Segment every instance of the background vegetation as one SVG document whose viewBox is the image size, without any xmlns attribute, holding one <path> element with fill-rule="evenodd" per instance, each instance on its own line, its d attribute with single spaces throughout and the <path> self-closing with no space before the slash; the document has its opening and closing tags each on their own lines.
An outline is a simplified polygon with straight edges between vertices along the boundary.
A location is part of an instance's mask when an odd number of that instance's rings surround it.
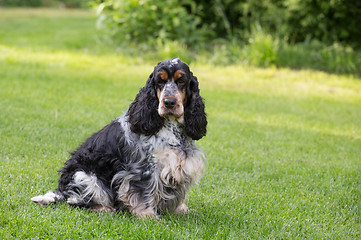
<svg viewBox="0 0 361 240">
<path fill-rule="evenodd" d="M 97 24 L 98 28 L 103 30 L 100 34 L 101 40 L 108 45 L 112 45 L 117 52 L 129 55 L 142 55 L 146 58 L 152 58 L 155 54 L 160 58 L 169 58 L 175 56 L 180 56 L 188 62 L 194 61 L 222 65 L 243 64 L 264 67 L 273 66 L 277 67 L 308 68 L 337 73 L 353 74 L 360 75 L 361 71 L 361 32 L 359 26 L 361 19 L 361 2 L 357 0 L 334 0 L 330 1 L 318 0 L 223 0 L 171 0 L 165 1 L 143 0 L 49 0 L 0 0 L 0 6 L 35 6 L 72 7 L 95 8 L 98 17 Z"/>
<path fill-rule="evenodd" d="M 249 0 L 228 0 L 224 1 L 184 0 L 157 1 L 147 0 L 141 1 L 99 0 L 92 4 L 97 8 L 98 20 L 98 25 L 106 30 L 112 41 L 124 52 L 129 51 L 129 45 L 134 49 L 164 53 L 168 50 L 171 55 L 182 55 L 190 61 L 202 58 L 204 62 L 227 65 L 240 63 L 266 67 L 270 66 L 300 68 L 309 68 L 325 70 L 331 72 L 361 74 L 361 55 L 359 51 L 361 34 L 358 24 L 361 20 L 361 5 L 359 1 L 351 0 L 336 0 L 332 1 L 314 0 L 261 0 L 257 1 Z"/>
<path fill-rule="evenodd" d="M 361 33 L 358 25 L 361 18 L 361 2 L 354 0 L 335 0 L 331 1 L 317 0 L 260 0 L 256 1 L 250 0 L 181 0 L 159 1 L 145 0 L 141 1 L 107 0 L 99 0 L 100 8 L 110 10 L 104 14 L 108 17 L 108 22 L 112 23 L 111 27 L 116 31 L 124 31 L 129 34 L 133 32 L 137 33 L 126 40 L 142 42 L 152 39 L 175 40 L 189 44 L 203 44 L 205 39 L 227 39 L 235 37 L 244 40 L 248 40 L 256 24 L 261 25 L 264 31 L 289 42 L 302 42 L 308 39 L 316 39 L 326 43 L 343 42 L 360 46 Z"/>
</svg>

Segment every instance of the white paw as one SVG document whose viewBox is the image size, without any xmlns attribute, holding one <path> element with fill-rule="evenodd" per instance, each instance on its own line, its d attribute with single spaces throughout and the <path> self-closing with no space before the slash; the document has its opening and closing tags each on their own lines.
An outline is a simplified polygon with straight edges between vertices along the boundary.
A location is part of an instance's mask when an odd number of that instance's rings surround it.
<svg viewBox="0 0 361 240">
<path fill-rule="evenodd" d="M 44 195 L 34 196 L 36 197 L 31 198 L 31 202 L 32 201 L 41 205 L 47 205 L 55 202 L 56 200 L 56 194 L 50 191 L 48 192 Z"/>
<path fill-rule="evenodd" d="M 156 215 L 154 211 L 155 210 L 153 210 L 149 208 L 147 209 L 145 209 L 141 211 L 133 211 L 132 213 L 138 217 L 140 219 L 157 219 L 155 220 L 159 219 Z"/>
<path fill-rule="evenodd" d="M 113 208 L 108 206 L 98 205 L 94 207 L 93 206 L 92 211 L 99 212 L 105 212 L 105 213 L 107 212 L 116 213 L 116 209 Z"/>
<path fill-rule="evenodd" d="M 186 214 L 188 212 L 188 208 L 184 203 L 180 205 L 179 205 L 175 211 L 175 213 L 180 214 Z"/>
</svg>

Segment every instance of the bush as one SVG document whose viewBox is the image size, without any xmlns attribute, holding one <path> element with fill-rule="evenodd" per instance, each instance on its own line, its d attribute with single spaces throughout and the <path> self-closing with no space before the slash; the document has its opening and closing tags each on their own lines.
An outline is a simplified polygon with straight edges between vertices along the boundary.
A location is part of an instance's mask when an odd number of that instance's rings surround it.
<svg viewBox="0 0 361 240">
<path fill-rule="evenodd" d="M 247 50 L 248 61 L 252 64 L 258 66 L 267 67 L 276 64 L 278 57 L 278 53 L 279 47 L 278 40 L 262 31 L 261 27 L 258 24 L 253 31 L 253 34 L 250 36 L 248 45 Z"/>
<path fill-rule="evenodd" d="M 290 42 L 302 42 L 308 39 L 316 39 L 328 44 L 339 42 L 350 44 L 357 47 L 361 47 L 359 25 L 361 21 L 361 2 L 357 0 L 335 0 L 331 1 L 317 0 L 222 0 L 172 0 L 166 1 L 144 0 L 140 1 L 134 0 L 98 0 L 98 12 L 102 13 L 100 19 L 105 21 L 105 25 L 111 29 L 113 36 L 120 40 L 133 41 L 137 43 L 144 43 L 155 42 L 157 38 L 162 41 L 169 40 L 176 40 L 189 45 L 200 44 L 204 41 L 208 41 L 221 38 L 226 39 L 236 38 L 247 41 L 252 33 L 252 26 L 259 24 L 264 31 Z"/>
<path fill-rule="evenodd" d="M 146 0 L 140 1 L 130 0 L 126 1 L 122 0 L 105 0 L 100 2 L 97 8 L 97 13 L 99 16 L 98 24 L 108 29 L 113 39 L 120 43 L 125 42 L 135 44 L 144 44 L 152 46 L 169 41 L 177 40 L 180 44 L 193 45 L 207 40 L 211 32 L 207 31 L 207 25 L 201 25 L 201 20 L 197 13 L 199 9 L 190 1 L 185 1 L 189 5 L 178 5 L 179 0 L 158 1 Z"/>
<path fill-rule="evenodd" d="M 361 21 L 361 2 L 357 0 L 335 0 L 331 1 L 317 0 L 301 0 L 289 5 L 287 9 L 288 13 L 286 18 L 287 22 L 287 29 L 286 33 L 296 42 L 304 41 L 308 38 L 316 39 L 325 43 L 330 44 L 337 42 L 341 42 L 351 44 L 358 47 L 361 47 L 361 33 L 359 25 Z M 286 4 L 289 1 L 285 1 Z"/>
</svg>

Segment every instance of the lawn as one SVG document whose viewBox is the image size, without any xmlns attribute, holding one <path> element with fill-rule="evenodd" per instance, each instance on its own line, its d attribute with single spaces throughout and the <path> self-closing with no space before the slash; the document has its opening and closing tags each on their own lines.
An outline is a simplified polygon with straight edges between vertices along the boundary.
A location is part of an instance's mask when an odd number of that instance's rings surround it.
<svg viewBox="0 0 361 240">
<path fill-rule="evenodd" d="M 348 75 L 335 75 L 313 70 L 300 70 L 252 67 L 240 65 L 223 67 L 194 62 L 190 67 L 200 82 L 201 94 L 205 98 L 209 124 L 207 136 L 197 143 L 208 155 L 207 170 L 199 185 L 193 188 L 186 202 L 191 212 L 184 216 L 165 214 L 160 221 L 135 219 L 129 213 L 99 214 L 61 204 L 41 207 L 29 201 L 31 197 L 56 188 L 58 176 L 57 171 L 69 156 L 68 152 L 75 148 L 90 135 L 124 112 L 146 80 L 156 63 L 162 60 L 156 58 L 143 60 L 141 56 L 126 56 L 117 54 L 102 46 L 94 26 L 97 19 L 87 11 L 0 9 L 0 209 L 0 239 L 50 238 L 87 239 L 257 239 L 263 238 L 290 239 L 361 239 L 361 78 Z"/>
</svg>

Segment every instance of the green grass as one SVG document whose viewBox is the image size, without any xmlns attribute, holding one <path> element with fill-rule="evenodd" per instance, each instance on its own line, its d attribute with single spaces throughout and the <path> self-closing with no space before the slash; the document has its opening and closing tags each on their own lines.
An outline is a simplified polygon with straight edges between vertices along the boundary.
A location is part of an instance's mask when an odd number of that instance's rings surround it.
<svg viewBox="0 0 361 240">
<path fill-rule="evenodd" d="M 87 137 L 124 112 L 160 58 L 142 60 L 141 56 L 123 56 L 115 54 L 101 45 L 97 38 L 92 14 L 82 11 L 48 10 L 0 9 L 0 224 L 0 239 L 18 238 L 95 239 L 253 239 L 266 238 L 289 239 L 359 239 L 361 235 L 361 79 L 353 76 L 329 74 L 317 71 L 268 68 L 256 68 L 239 65 L 220 67 L 194 62 L 191 68 L 200 81 L 202 95 L 205 99 L 209 122 L 208 135 L 197 143 L 208 155 L 208 168 L 199 186 L 192 189 L 186 201 L 191 210 L 185 217 L 167 213 L 160 221 L 134 219 L 129 213 L 98 214 L 60 204 L 42 208 L 32 203 L 29 198 L 57 187 L 57 171 L 68 157 L 68 152 L 75 148 Z"/>
</svg>

